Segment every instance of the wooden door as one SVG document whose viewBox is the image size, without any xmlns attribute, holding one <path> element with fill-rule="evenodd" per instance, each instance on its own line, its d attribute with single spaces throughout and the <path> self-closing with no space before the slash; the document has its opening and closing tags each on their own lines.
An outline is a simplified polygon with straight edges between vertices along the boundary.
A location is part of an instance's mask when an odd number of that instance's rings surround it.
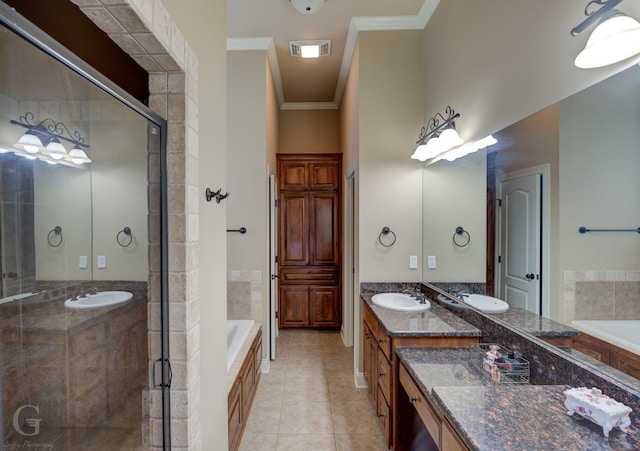
<svg viewBox="0 0 640 451">
<path fill-rule="evenodd" d="M 279 292 L 280 309 L 279 310 L 279 323 L 280 327 L 304 327 L 309 325 L 308 303 L 309 295 L 308 287 L 300 285 L 290 285 L 292 286 L 281 285 Z"/>
<path fill-rule="evenodd" d="M 310 327 L 335 327 L 339 326 L 339 322 L 337 300 L 338 298 L 337 287 L 333 286 L 328 286 L 324 287 L 309 287 L 309 303 Z"/>
<path fill-rule="evenodd" d="M 310 194 L 309 204 L 310 210 L 309 215 L 311 224 L 310 235 L 311 246 L 310 259 L 310 265 L 338 265 L 340 253 L 338 237 L 340 225 L 339 216 L 340 212 L 338 207 L 339 203 L 338 193 L 334 192 L 314 192 Z"/>
<path fill-rule="evenodd" d="M 280 219 L 279 226 L 280 232 L 279 236 L 280 250 L 278 255 L 280 267 L 289 265 L 304 266 L 308 265 L 310 261 L 309 244 L 310 233 L 309 232 L 309 194 L 304 192 L 299 192 L 295 191 L 291 192 L 283 191 L 279 199 L 280 205 Z"/>
</svg>

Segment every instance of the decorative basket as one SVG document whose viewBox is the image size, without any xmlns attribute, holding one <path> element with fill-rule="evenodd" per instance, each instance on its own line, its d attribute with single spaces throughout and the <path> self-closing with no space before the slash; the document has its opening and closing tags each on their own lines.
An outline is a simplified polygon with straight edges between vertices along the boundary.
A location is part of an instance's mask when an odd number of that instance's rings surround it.
<svg viewBox="0 0 640 451">
<path fill-rule="evenodd" d="M 481 343 L 476 345 L 471 345 L 469 355 L 471 366 L 477 370 L 481 375 L 495 383 L 508 384 L 528 384 L 530 376 L 530 362 L 521 356 L 517 356 L 512 352 L 505 349 L 499 345 L 490 343 Z M 496 355 L 500 357 L 494 359 Z"/>
</svg>

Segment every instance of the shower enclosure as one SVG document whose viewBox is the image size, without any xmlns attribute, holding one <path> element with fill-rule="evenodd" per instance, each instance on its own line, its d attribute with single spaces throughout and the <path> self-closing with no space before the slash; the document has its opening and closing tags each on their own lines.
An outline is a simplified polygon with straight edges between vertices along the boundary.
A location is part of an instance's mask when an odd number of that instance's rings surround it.
<svg viewBox="0 0 640 451">
<path fill-rule="evenodd" d="M 151 434 L 163 434 L 167 450 L 170 442 L 168 419 L 170 376 L 168 346 L 167 295 L 165 122 L 0 2 L 0 335 L 0 421 L 0 439 L 4 449 L 41 448 L 68 450 L 87 449 L 148 450 Z M 162 392 L 163 431 L 152 431 L 150 396 L 153 391 Z"/>
</svg>

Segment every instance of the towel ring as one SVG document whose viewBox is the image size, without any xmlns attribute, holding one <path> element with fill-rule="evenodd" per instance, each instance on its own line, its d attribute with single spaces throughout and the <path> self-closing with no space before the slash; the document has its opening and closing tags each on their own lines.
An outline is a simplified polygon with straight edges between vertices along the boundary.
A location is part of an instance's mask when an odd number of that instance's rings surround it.
<svg viewBox="0 0 640 451">
<path fill-rule="evenodd" d="M 63 243 L 62 229 L 60 226 L 56 226 L 48 233 L 47 237 L 47 241 L 50 246 L 56 248 L 54 247 L 58 247 Z M 54 244 L 55 241 L 52 239 L 57 235 L 59 238 L 57 244 Z"/>
<path fill-rule="evenodd" d="M 378 238 L 378 240 L 382 246 L 387 247 L 391 247 L 395 244 L 396 240 L 396 235 L 390 228 L 385 226 L 386 227 L 383 227 L 381 232 Z M 392 241 L 388 244 L 383 243 L 382 239 L 383 235 L 385 236 L 389 234 L 393 235 L 392 236 Z"/>
<path fill-rule="evenodd" d="M 130 227 L 126 226 L 120 231 L 119 231 L 116 237 L 117 243 L 122 247 L 127 247 L 131 245 L 133 240 L 132 232 Z M 127 242 L 126 237 L 128 237 L 128 241 Z"/>
<path fill-rule="evenodd" d="M 462 227 L 460 226 L 456 227 L 456 228 L 454 233 L 452 239 L 455 245 L 459 247 L 463 247 L 467 246 L 470 242 L 470 234 Z M 462 235 L 466 235 L 466 241 L 464 237 L 459 241 L 455 238 L 458 236 L 464 236 Z"/>
</svg>

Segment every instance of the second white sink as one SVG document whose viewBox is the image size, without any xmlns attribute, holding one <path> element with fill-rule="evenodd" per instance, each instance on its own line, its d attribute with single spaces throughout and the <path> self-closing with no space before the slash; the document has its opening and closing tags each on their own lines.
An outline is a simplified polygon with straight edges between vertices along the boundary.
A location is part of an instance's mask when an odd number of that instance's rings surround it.
<svg viewBox="0 0 640 451">
<path fill-rule="evenodd" d="M 463 294 L 462 297 L 463 302 L 472 306 L 483 312 L 490 313 L 503 313 L 509 310 L 509 304 L 502 300 L 489 296 L 478 294 Z"/>
<path fill-rule="evenodd" d="M 103 291 L 96 294 L 91 294 L 77 300 L 73 299 L 67 299 L 64 304 L 66 308 L 81 310 L 94 309 L 118 305 L 126 302 L 132 299 L 132 293 L 124 291 Z"/>
<path fill-rule="evenodd" d="M 424 305 L 409 295 L 402 293 L 380 293 L 372 296 L 372 302 L 378 306 L 390 310 L 404 312 L 422 312 L 428 310 L 430 307 L 430 302 L 426 299 Z"/>
</svg>

